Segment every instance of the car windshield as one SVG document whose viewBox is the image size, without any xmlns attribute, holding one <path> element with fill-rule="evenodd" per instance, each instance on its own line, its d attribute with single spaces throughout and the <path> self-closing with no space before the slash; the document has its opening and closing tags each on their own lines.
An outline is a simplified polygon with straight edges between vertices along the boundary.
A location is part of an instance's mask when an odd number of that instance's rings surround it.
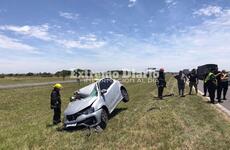
<svg viewBox="0 0 230 150">
<path fill-rule="evenodd" d="M 98 92 L 96 86 L 96 84 L 92 91 L 88 97 L 93 97 L 98 96 Z"/>
</svg>

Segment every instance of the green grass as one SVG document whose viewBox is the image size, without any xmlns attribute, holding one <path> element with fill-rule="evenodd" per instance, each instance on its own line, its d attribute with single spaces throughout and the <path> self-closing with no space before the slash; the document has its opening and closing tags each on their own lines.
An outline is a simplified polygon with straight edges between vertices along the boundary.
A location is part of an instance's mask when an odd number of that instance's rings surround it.
<svg viewBox="0 0 230 150">
<path fill-rule="evenodd" d="M 0 78 L 0 85 L 7 85 L 14 84 L 29 83 L 33 83 L 48 82 L 57 81 L 61 81 L 64 79 L 61 77 L 6 77 L 4 78 Z M 66 76 L 65 80 L 69 80 L 71 78 L 67 77 Z"/>
<path fill-rule="evenodd" d="M 163 100 L 158 100 L 155 98 L 157 91 L 154 83 L 126 83 L 130 97 L 130 103 L 120 103 L 110 119 L 106 130 L 101 133 L 92 132 L 91 136 L 86 136 L 86 129 L 69 132 L 65 131 L 59 131 L 60 126 L 51 126 L 52 120 L 52 112 L 49 108 L 49 96 L 52 86 L 47 86 L 9 90 L 1 90 L 0 93 L 0 149 L 91 149 L 180 149 L 214 149 L 230 149 L 230 122 L 223 117 L 213 106 L 204 101 L 201 97 L 194 95 L 181 98 L 179 96 L 167 97 Z M 62 92 L 63 101 L 62 110 L 68 105 L 69 97 L 80 86 L 76 84 L 64 84 L 64 88 Z M 177 93 L 176 82 L 171 76 L 164 94 Z"/>
</svg>

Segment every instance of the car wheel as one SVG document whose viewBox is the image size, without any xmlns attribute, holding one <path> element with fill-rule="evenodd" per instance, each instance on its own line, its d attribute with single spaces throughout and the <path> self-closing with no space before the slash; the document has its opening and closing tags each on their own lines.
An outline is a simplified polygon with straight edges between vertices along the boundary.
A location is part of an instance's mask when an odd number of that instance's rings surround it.
<svg viewBox="0 0 230 150">
<path fill-rule="evenodd" d="M 125 102 L 125 103 L 129 101 L 129 97 L 128 93 L 126 89 L 122 88 L 121 91 L 121 93 L 123 97 L 123 102 Z"/>
<path fill-rule="evenodd" d="M 106 128 L 108 120 L 108 115 L 106 111 L 104 110 L 106 109 L 102 109 L 101 116 L 101 121 L 99 125 L 103 130 Z"/>
</svg>

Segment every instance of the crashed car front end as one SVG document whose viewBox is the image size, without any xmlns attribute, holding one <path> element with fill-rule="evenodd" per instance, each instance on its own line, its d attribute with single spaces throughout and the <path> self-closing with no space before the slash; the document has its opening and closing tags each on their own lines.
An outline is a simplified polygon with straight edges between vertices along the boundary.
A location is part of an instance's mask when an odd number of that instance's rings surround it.
<svg viewBox="0 0 230 150">
<path fill-rule="evenodd" d="M 96 110 L 92 107 L 90 106 L 80 111 L 73 114 L 69 114 L 64 116 L 64 127 L 68 128 L 69 127 L 84 126 L 89 127 L 93 127 L 99 124 L 101 119 L 101 115 L 102 109 Z"/>
<path fill-rule="evenodd" d="M 64 113 L 64 127 L 66 128 L 71 127 L 82 126 L 91 127 L 95 126 L 99 124 L 101 120 L 101 114 L 102 110 L 100 106 L 98 109 L 98 101 L 100 104 L 100 96 L 98 93 L 98 88 L 96 84 L 92 84 L 79 90 L 79 91 L 75 93 L 75 98 L 72 99 L 74 100 L 70 102 Z"/>
</svg>

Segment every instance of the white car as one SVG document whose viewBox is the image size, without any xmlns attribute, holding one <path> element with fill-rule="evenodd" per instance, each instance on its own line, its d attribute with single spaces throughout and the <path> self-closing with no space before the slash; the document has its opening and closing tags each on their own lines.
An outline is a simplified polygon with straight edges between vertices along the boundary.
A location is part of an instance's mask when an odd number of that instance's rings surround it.
<svg viewBox="0 0 230 150">
<path fill-rule="evenodd" d="M 106 127 L 108 119 L 108 115 L 111 114 L 116 107 L 120 101 L 128 102 L 129 98 L 128 93 L 125 87 L 119 81 L 109 78 L 104 78 L 81 89 L 75 92 L 75 96 L 71 98 L 71 101 L 67 107 L 64 112 L 64 127 L 67 128 L 71 127 L 82 126 L 93 127 L 98 125 L 103 129 Z"/>
</svg>

